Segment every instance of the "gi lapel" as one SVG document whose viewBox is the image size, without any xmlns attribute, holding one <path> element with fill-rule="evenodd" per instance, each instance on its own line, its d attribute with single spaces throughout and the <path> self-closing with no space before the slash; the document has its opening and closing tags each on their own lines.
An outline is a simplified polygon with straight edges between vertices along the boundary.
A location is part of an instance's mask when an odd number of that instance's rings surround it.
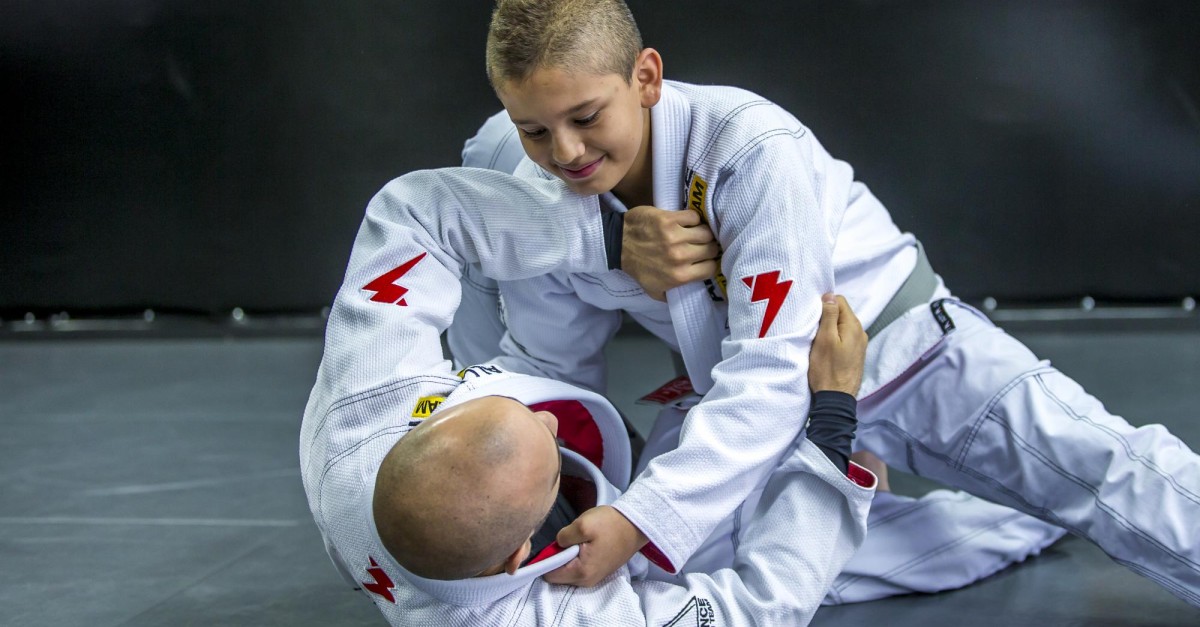
<svg viewBox="0 0 1200 627">
<path fill-rule="evenodd" d="M 654 178 L 654 198 L 657 208 L 677 210 L 686 209 L 689 200 L 681 191 L 690 193 L 698 177 L 685 168 L 691 128 L 691 112 L 685 97 L 668 84 L 664 83 L 661 101 L 651 110 Z M 694 389 L 702 395 L 713 387 L 711 371 L 721 360 L 721 341 L 726 334 L 724 321 L 704 283 L 691 283 L 667 291 L 666 296 L 680 350 Z M 708 190 L 704 188 L 701 192 L 701 211 Z"/>
</svg>

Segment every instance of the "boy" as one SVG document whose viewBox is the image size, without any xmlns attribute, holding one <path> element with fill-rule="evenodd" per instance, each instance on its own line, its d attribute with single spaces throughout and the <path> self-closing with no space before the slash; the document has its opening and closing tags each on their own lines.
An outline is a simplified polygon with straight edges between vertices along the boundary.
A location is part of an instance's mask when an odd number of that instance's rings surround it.
<svg viewBox="0 0 1200 627">
<path fill-rule="evenodd" d="M 823 603 L 830 604 L 856 603 L 909 592 L 934 593 L 963 587 L 1036 553 L 1064 535 L 1066 531 L 1021 513 L 959 492 L 936 490 L 917 499 L 889 492 L 886 466 L 862 450 L 853 459 L 877 474 L 880 486 L 871 505 L 869 540 L 844 568 Z M 461 366 L 492 361 L 503 352 L 499 346 L 506 328 L 499 318 L 499 286 L 488 278 L 478 266 L 467 265 L 461 281 L 462 302 L 446 335 L 455 359 Z M 489 118 L 463 148 L 463 166 L 512 173 L 525 156 L 516 128 L 503 110 Z M 728 564 L 745 535 L 743 516 L 754 510 L 745 503 L 707 539 L 701 556 L 692 556 L 680 571 L 709 573 Z M 677 446 L 684 413 L 683 403 L 669 403 L 660 410 L 647 446 L 638 457 L 638 474 L 654 456 Z M 652 208 L 641 208 L 628 214 L 608 214 L 607 219 L 644 215 L 671 218 L 671 223 L 700 224 L 695 212 L 661 212 Z M 606 219 L 605 228 L 611 269 L 621 254 L 621 223 Z M 716 255 L 695 239 L 683 242 L 684 256 L 695 256 L 697 261 L 709 260 Z M 708 228 L 682 228 L 684 237 L 712 239 Z M 683 278 L 705 265 L 685 259 Z M 625 245 L 637 245 L 642 240 L 627 234 Z M 678 279 L 663 272 L 663 280 L 673 286 Z"/>
<path fill-rule="evenodd" d="M 620 309 L 681 352 L 696 390 L 705 395 L 683 422 L 678 447 L 659 456 L 613 505 L 590 510 L 559 534 L 560 544 L 581 546 L 579 558 L 547 579 L 558 583 L 594 584 L 644 547 L 661 567 L 675 571 L 763 479 L 801 426 L 786 418 L 807 410 L 806 359 L 818 316 L 818 295 L 835 289 L 846 295 L 873 336 L 860 405 L 860 442 L 889 463 L 1042 518 L 1097 543 L 1108 555 L 1200 607 L 1200 537 L 1192 521 L 1200 519 L 1200 459 L 1158 425 L 1135 429 L 979 314 L 951 297 L 910 234 L 902 233 L 848 165 L 830 157 L 802 124 L 774 104 L 741 90 L 663 82 L 661 56 L 642 45 L 631 15 L 620 0 L 500 0 L 493 15 L 487 50 L 488 77 L 520 134 L 530 160 L 517 169 L 518 176 L 563 179 L 576 193 L 597 194 L 612 212 L 644 205 L 696 211 L 711 228 L 721 246 L 720 272 L 704 284 L 670 289 L 663 304 L 648 273 L 623 263 L 648 289 L 623 272 L 576 274 L 562 272 L 501 285 L 510 334 L 502 342 L 512 361 L 533 364 L 544 375 L 603 389 L 602 347 L 620 323 Z M 553 338 L 541 331 L 552 323 L 569 331 Z"/>
</svg>

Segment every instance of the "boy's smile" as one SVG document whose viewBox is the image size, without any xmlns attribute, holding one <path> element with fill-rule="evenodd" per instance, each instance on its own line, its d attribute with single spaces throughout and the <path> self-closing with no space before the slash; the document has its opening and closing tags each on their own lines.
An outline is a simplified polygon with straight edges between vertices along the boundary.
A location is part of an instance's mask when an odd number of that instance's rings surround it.
<svg viewBox="0 0 1200 627">
<path fill-rule="evenodd" d="M 617 74 L 573 73 L 557 67 L 541 67 L 522 80 L 504 82 L 496 92 L 518 129 L 524 149 L 531 160 L 564 181 L 577 193 L 593 195 L 611 191 L 629 206 L 652 203 L 649 108 L 657 103 L 661 90 L 661 62 L 656 51 L 647 48 L 640 55 L 630 84 Z"/>
<path fill-rule="evenodd" d="M 578 180 L 582 180 L 592 175 L 599 167 L 604 158 L 603 156 L 577 169 L 573 169 L 562 165 L 558 166 L 564 176 L 569 179 Z"/>
</svg>

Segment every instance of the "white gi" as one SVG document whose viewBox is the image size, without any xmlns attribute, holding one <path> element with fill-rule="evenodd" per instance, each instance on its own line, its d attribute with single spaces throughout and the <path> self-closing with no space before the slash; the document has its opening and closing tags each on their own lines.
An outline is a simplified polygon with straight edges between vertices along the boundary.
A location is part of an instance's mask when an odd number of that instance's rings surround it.
<svg viewBox="0 0 1200 627">
<path fill-rule="evenodd" d="M 414 173 L 391 182 L 370 203 L 327 326 L 325 354 L 303 419 L 300 443 L 301 470 L 310 506 L 332 560 L 347 579 L 363 589 L 392 624 L 421 626 L 610 625 L 806 625 L 839 571 L 863 540 L 874 483 L 872 474 L 853 465 L 847 478 L 807 439 L 789 447 L 774 468 L 749 533 L 729 567 L 669 583 L 631 579 L 629 568 L 645 570 L 646 560 L 635 560 L 593 588 L 548 585 L 538 576 L 571 560 L 579 551 L 575 546 L 523 566 L 516 574 L 447 582 L 426 580 L 404 571 L 382 546 L 371 515 L 374 481 L 380 463 L 393 444 L 439 404 L 443 408 L 483 395 L 502 394 L 536 407 L 543 402 L 578 401 L 584 409 L 583 428 L 561 430 L 593 444 L 589 458 L 564 451 L 564 474 L 587 479 L 595 489 L 595 499 L 575 502 L 578 509 L 611 502 L 628 482 L 631 464 L 628 439 L 619 415 L 601 396 L 560 383 L 506 372 L 489 365 L 470 367 L 456 376 L 442 355 L 439 338 L 459 304 L 458 283 L 464 263 L 479 263 L 493 278 L 512 279 L 557 269 L 584 271 L 605 267 L 596 200 L 567 195 L 559 182 L 525 182 L 496 172 L 461 170 Z"/>
<path fill-rule="evenodd" d="M 902 593 L 943 591 L 963 587 L 1038 552 L 1066 533 L 1061 529 L 1007 508 L 961 493 L 938 490 L 919 499 L 878 492 L 870 514 L 870 532 L 862 549 L 851 560 L 824 601 L 828 604 L 862 602 Z M 478 266 L 469 266 L 462 279 L 463 300 L 447 336 L 456 361 L 465 364 L 491 360 L 497 354 L 506 326 L 499 320 L 498 285 L 483 275 Z M 515 129 L 504 110 L 492 116 L 464 146 L 463 165 L 511 172 L 525 156 Z M 684 572 L 709 572 L 729 564 L 746 526 L 743 516 L 754 512 L 757 490 L 729 516 L 720 522 L 703 546 L 680 570 Z M 662 410 L 647 440 L 636 474 L 644 469 L 650 458 L 676 447 L 684 415 L 697 399 L 693 396 L 676 400 Z M 599 371 L 575 382 L 585 385 L 602 385 Z M 595 356 L 601 338 L 580 353 Z M 622 211 L 618 201 L 606 195 L 603 201 Z M 509 360 L 508 366 L 529 371 L 523 363 Z M 629 298 L 642 295 L 631 288 L 621 290 Z M 515 317 L 529 316 L 529 308 L 521 307 Z M 667 578 L 663 572 L 652 570 L 649 576 Z M 589 325 L 595 323 L 589 319 L 572 324 Z M 630 298 L 614 301 L 622 307 Z M 577 337 L 561 344 L 570 347 Z M 565 331 L 556 324 L 556 335 Z M 543 347 L 531 345 L 530 352 Z"/>
<path fill-rule="evenodd" d="M 807 412 L 806 369 L 823 291 L 844 293 L 864 324 L 869 327 L 918 264 L 914 236 L 899 231 L 880 202 L 791 115 L 763 98 L 739 89 L 667 82 L 651 114 L 655 205 L 666 209 L 693 206 L 702 212 L 723 249 L 722 271 L 728 279 L 727 297 L 716 284 L 683 286 L 668 293 L 669 306 L 652 300 L 624 272 L 560 273 L 500 285 L 510 332 L 501 343 L 512 356 L 500 363 L 526 362 L 544 375 L 603 390 L 603 345 L 619 325 L 621 309 L 681 353 L 693 382 L 707 396 L 689 412 L 678 447 L 655 458 L 614 505 L 664 552 L 671 565 L 681 566 L 760 483 L 796 433 L 793 417 Z M 896 320 L 871 341 L 859 408 L 859 445 L 880 455 L 887 463 L 1039 517 L 1098 544 L 1110 556 L 1192 604 L 1200 604 L 1200 458 L 1158 424 L 1135 429 L 973 309 L 953 299 L 939 279 L 931 297 Z M 519 176 L 551 178 L 528 159 L 517 168 Z M 545 325 L 569 321 L 567 334 L 545 334 Z M 623 210 L 609 193 L 601 197 L 611 210 Z"/>
</svg>

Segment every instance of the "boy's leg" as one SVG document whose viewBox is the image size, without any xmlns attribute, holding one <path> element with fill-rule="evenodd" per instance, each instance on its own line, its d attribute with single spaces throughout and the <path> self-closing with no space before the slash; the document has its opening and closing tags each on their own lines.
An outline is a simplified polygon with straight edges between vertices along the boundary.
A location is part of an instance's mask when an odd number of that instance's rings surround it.
<svg viewBox="0 0 1200 627">
<path fill-rule="evenodd" d="M 1114 559 L 1158 583 L 1193 605 L 1200 606 L 1200 501 L 1200 458 L 1159 424 L 1136 428 L 1105 410 L 1101 403 L 1048 363 L 1039 361 L 1025 346 L 966 307 L 946 301 L 956 326 L 937 353 L 926 358 L 921 368 L 859 404 L 859 441 L 888 463 L 1044 519 L 1096 543 Z"/>
</svg>

